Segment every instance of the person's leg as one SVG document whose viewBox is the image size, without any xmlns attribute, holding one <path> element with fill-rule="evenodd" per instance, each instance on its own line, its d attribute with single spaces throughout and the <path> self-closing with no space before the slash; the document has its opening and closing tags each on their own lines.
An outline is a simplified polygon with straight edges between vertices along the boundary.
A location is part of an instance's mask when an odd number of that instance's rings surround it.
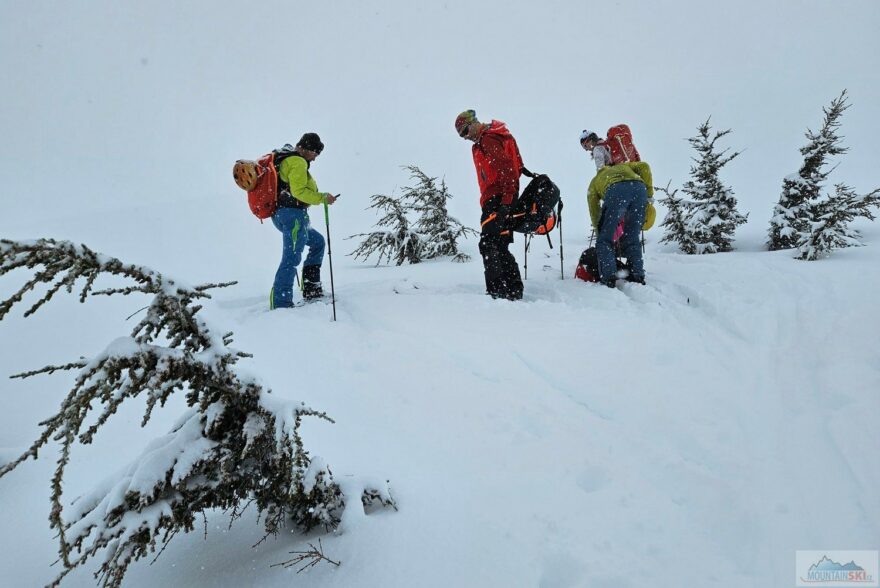
<svg viewBox="0 0 880 588">
<path fill-rule="evenodd" d="M 321 266 L 323 260 L 325 249 L 325 240 L 323 236 L 311 226 L 308 215 L 306 213 L 307 231 L 307 238 L 308 254 L 303 264 L 304 267 L 313 266 Z"/>
<path fill-rule="evenodd" d="M 303 288 L 303 299 L 312 299 L 319 298 L 323 296 L 320 273 L 325 247 L 325 242 L 324 238 L 318 231 L 311 227 L 308 214 L 305 217 L 307 225 L 306 237 L 307 241 L 308 253 L 304 262 L 302 270 Z"/>
<path fill-rule="evenodd" d="M 481 219 L 481 236 L 479 244 L 479 248 L 484 265 L 484 271 L 487 293 L 494 297 L 502 297 L 512 299 L 521 299 L 523 287 L 518 266 L 515 259 L 508 249 L 512 240 L 512 236 L 507 226 L 509 207 L 502 205 L 500 197 L 494 197 L 484 204 Z"/>
<path fill-rule="evenodd" d="M 486 287 L 486 292 L 493 297 L 501 296 L 503 292 L 503 271 L 501 259 L 501 250 L 502 248 L 500 235 L 482 234 L 479 243 L 479 250 L 483 261 L 484 269 L 484 276 Z"/>
<path fill-rule="evenodd" d="M 630 272 L 629 281 L 644 282 L 645 274 L 642 249 L 640 242 L 641 227 L 644 223 L 647 204 L 647 188 L 642 182 L 627 182 L 627 189 L 631 195 L 630 202 L 625 213 L 624 232 L 621 238 L 621 248 L 627 260 Z"/>
<path fill-rule="evenodd" d="M 502 273 L 499 261 L 500 256 L 499 252 L 501 247 L 500 240 L 501 224 L 499 216 L 500 197 L 490 198 L 483 206 L 481 217 L 481 234 L 478 246 L 484 266 L 484 276 L 487 293 L 495 298 L 500 294 L 500 282 Z"/>
<path fill-rule="evenodd" d="M 508 233 L 505 235 L 501 235 L 501 240 L 499 244 L 498 257 L 501 270 L 500 290 L 500 295 L 511 300 L 521 300 L 524 288 L 519 268 L 514 255 L 510 252 L 509 247 L 513 240 L 512 234 Z"/>
<path fill-rule="evenodd" d="M 276 273 L 270 298 L 270 308 L 278 308 L 289 307 L 293 305 L 293 283 L 305 243 L 305 236 L 301 231 L 302 215 L 297 209 L 283 208 L 278 210 L 272 218 L 273 225 L 282 233 L 282 257 Z"/>
<path fill-rule="evenodd" d="M 603 205 L 599 228 L 597 232 L 596 249 L 598 261 L 600 281 L 607 285 L 613 285 L 616 278 L 617 266 L 614 245 L 614 235 L 618 225 L 626 210 L 629 203 L 626 192 L 621 186 L 626 182 L 619 182 L 608 187 L 603 200 Z"/>
<path fill-rule="evenodd" d="M 323 297 L 324 293 L 322 287 L 320 273 L 324 250 L 325 245 L 325 241 L 322 235 L 314 229 L 309 228 L 308 233 L 308 244 L 309 252 L 303 264 L 302 274 L 303 282 L 303 298 L 309 300 Z"/>
</svg>

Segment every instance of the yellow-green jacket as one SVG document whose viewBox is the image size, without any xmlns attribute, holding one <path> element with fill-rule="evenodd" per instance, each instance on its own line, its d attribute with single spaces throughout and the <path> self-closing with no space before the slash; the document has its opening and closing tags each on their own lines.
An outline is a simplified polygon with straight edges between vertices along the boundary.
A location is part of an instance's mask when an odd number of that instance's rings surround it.
<svg viewBox="0 0 880 588">
<path fill-rule="evenodd" d="M 600 169 L 590 183 L 588 190 L 588 203 L 592 226 L 597 229 L 601 214 L 601 202 L 609 186 L 617 182 L 637 180 L 643 182 L 646 186 L 649 199 L 653 196 L 652 174 L 649 165 L 645 162 L 626 162 L 611 166 L 606 166 Z"/>
<path fill-rule="evenodd" d="M 284 158 L 279 167 L 278 177 L 282 185 L 287 184 L 291 195 L 297 200 L 309 205 L 321 204 L 325 201 L 326 193 L 319 192 L 316 182 L 309 172 L 309 164 L 304 158 L 297 155 Z"/>
</svg>

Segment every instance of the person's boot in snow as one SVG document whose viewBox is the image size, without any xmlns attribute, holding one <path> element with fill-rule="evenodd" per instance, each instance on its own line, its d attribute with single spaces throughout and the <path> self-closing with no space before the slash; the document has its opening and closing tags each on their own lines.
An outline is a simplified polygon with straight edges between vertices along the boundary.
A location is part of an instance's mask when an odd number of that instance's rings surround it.
<svg viewBox="0 0 880 588">
<path fill-rule="evenodd" d="M 320 266 L 305 266 L 302 271 L 303 283 L 303 298 L 306 300 L 312 300 L 320 298 L 324 296 L 320 280 Z"/>
<path fill-rule="evenodd" d="M 631 274 L 628 274 L 625 279 L 627 282 L 636 283 L 643 285 L 647 284 L 646 283 L 644 277 L 637 277 Z"/>
</svg>

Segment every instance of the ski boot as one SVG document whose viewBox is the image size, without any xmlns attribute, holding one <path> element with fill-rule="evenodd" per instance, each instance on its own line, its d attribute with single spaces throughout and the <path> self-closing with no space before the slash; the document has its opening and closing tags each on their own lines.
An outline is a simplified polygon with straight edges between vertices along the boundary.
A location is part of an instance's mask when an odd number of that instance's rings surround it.
<svg viewBox="0 0 880 588">
<path fill-rule="evenodd" d="M 324 296 L 320 279 L 320 266 L 305 266 L 302 271 L 303 285 L 303 300 L 313 300 L 321 298 Z"/>
</svg>

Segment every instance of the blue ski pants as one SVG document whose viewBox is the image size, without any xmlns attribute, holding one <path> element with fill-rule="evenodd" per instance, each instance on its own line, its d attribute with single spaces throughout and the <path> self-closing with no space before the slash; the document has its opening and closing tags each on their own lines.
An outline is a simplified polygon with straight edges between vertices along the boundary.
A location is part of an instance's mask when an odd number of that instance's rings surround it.
<svg viewBox="0 0 880 588">
<path fill-rule="evenodd" d="M 279 208 L 272 217 L 273 224 L 282 234 L 282 257 L 275 277 L 270 299 L 270 308 L 278 308 L 291 307 L 293 303 L 293 286 L 297 268 L 301 260 L 304 248 L 308 246 L 309 250 L 303 266 L 321 266 L 324 254 L 325 241 L 322 235 L 311 227 L 307 208 Z"/>
<path fill-rule="evenodd" d="M 614 183 L 606 189 L 597 237 L 596 247 L 599 266 L 600 280 L 606 282 L 615 278 L 617 267 L 613 237 L 620 220 L 625 217 L 623 233 L 620 238 L 621 250 L 631 267 L 631 275 L 635 278 L 644 278 L 645 274 L 643 258 L 640 242 L 640 231 L 644 223 L 648 197 L 646 185 L 641 181 L 633 180 Z"/>
</svg>

